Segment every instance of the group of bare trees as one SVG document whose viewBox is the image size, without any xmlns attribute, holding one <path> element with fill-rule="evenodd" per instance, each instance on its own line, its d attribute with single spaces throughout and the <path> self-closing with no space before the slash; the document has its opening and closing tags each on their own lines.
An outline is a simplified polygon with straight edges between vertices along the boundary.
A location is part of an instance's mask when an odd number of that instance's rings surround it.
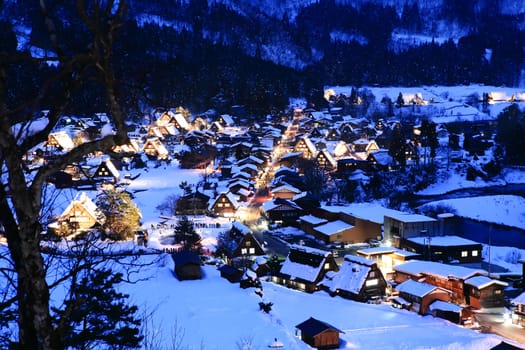
<svg viewBox="0 0 525 350">
<path fill-rule="evenodd" d="M 79 318 L 85 320 L 89 318 L 90 309 L 83 308 L 90 292 L 83 287 L 92 283 L 94 278 L 109 285 L 117 284 L 122 278 L 94 265 L 94 260 L 85 258 L 68 260 L 74 266 L 61 270 L 60 277 L 49 279 L 53 265 L 48 262 L 49 255 L 43 254 L 41 240 L 41 216 L 43 204 L 46 199 L 42 194 L 48 176 L 92 152 L 109 150 L 112 146 L 128 141 L 117 92 L 117 81 L 112 64 L 112 53 L 116 33 L 124 18 L 126 7 L 124 1 L 92 1 L 76 0 L 76 7 L 62 2 L 40 0 L 35 8 L 28 5 L 27 10 L 37 11 L 43 33 L 33 33 L 31 37 L 47 37 L 47 55 L 36 57 L 32 56 L 29 50 L 21 51 L 0 42 L 0 163 L 1 175 L 0 198 L 0 222 L 5 231 L 8 249 L 1 249 L 0 279 L 3 293 L 0 297 L 0 332 L 13 349 L 61 349 L 71 346 L 85 349 L 87 345 L 72 344 L 70 337 Z M 103 99 L 117 132 L 82 144 L 39 167 L 29 169 L 23 162 L 24 156 L 44 141 L 64 113 L 75 113 L 74 97 L 93 87 L 103 92 Z M 82 37 L 73 43 L 65 39 L 64 28 L 68 25 L 81 26 Z M 50 296 L 59 284 L 65 284 L 66 291 L 62 305 L 51 304 Z M 45 123 L 37 122 L 35 117 L 42 110 L 48 110 Z M 31 72 L 30 80 L 19 81 L 27 75 L 22 74 L 27 67 Z M 11 39 L 14 35 L 8 21 L 4 20 L 1 27 L 11 30 Z M 16 89 L 26 89 L 33 92 L 25 95 Z M 137 334 L 131 332 L 136 341 L 140 340 Z M 0 10 L 8 3 L 0 2 Z M 119 348 L 125 347 L 125 343 L 119 343 Z"/>
</svg>

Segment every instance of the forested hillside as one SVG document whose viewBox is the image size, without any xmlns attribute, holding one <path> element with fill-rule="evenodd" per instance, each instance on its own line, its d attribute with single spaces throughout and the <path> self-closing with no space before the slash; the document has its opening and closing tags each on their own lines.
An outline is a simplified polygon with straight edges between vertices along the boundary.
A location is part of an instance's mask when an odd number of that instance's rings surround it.
<svg viewBox="0 0 525 350">
<path fill-rule="evenodd" d="M 198 109 L 242 104 L 248 106 L 248 112 L 259 113 L 282 108 L 287 102 L 287 96 L 318 96 L 324 85 L 403 85 L 407 86 L 439 84 L 450 85 L 474 83 L 519 86 L 523 79 L 525 36 L 525 8 L 517 2 L 503 0 L 496 3 L 482 0 L 456 1 L 408 1 L 403 4 L 396 1 L 340 1 L 332 0 L 310 1 L 206 1 L 134 1 L 128 3 L 127 19 L 120 29 L 115 53 L 121 95 L 128 113 L 132 115 L 148 106 L 184 105 Z M 34 56 L 53 53 L 38 7 L 7 0 L 1 7 L 2 45 L 11 50 L 29 50 Z M 48 7 L 52 16 L 61 19 L 58 34 L 67 38 L 72 51 L 87 29 L 74 21 L 75 8 L 64 4 L 51 2 Z M 91 90 L 92 96 L 77 96 L 77 105 L 84 106 L 86 113 L 100 110 L 104 103 L 97 98 L 96 90 Z M 23 84 L 29 96 L 40 82 L 31 75 L 24 79 L 12 71 L 12 84 Z M 26 84 L 29 78 L 34 84 Z"/>
</svg>

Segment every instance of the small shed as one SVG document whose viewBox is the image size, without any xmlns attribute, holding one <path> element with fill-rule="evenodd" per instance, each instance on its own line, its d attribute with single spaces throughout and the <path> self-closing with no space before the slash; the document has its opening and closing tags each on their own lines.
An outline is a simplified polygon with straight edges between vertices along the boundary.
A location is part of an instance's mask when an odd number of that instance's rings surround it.
<svg viewBox="0 0 525 350">
<path fill-rule="evenodd" d="M 176 275 L 179 280 L 187 280 L 202 279 L 201 262 L 199 255 L 193 252 L 187 250 L 183 250 L 172 254 L 172 256 L 174 263 L 174 271 Z"/>
<path fill-rule="evenodd" d="M 316 319 L 311 316 L 309 319 L 297 325 L 296 326 L 296 335 L 300 337 L 302 341 L 311 346 L 318 349 L 335 349 L 339 348 L 339 333 L 344 333 L 344 332 L 333 326 L 325 322 Z"/>
<path fill-rule="evenodd" d="M 232 266 L 226 264 L 221 266 L 217 269 L 220 271 L 221 278 L 222 277 L 228 280 L 229 282 L 234 283 L 240 282 L 243 276 L 243 271 L 240 270 Z"/>
</svg>

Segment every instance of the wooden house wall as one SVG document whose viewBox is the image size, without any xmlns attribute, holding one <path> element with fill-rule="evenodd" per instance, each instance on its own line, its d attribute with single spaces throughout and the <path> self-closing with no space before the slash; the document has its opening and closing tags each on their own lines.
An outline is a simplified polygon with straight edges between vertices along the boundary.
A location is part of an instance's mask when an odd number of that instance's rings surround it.
<svg viewBox="0 0 525 350">
<path fill-rule="evenodd" d="M 301 220 L 299 226 L 299 228 L 307 234 L 312 235 L 316 234 L 315 233 L 315 226 L 318 226 L 311 223 L 304 221 Z"/>
<path fill-rule="evenodd" d="M 291 209 L 283 210 L 279 210 L 277 209 L 268 211 L 267 213 L 271 221 L 281 221 L 286 224 L 288 225 L 292 225 L 296 224 L 297 219 L 302 215 L 302 211 L 299 210 L 294 208 L 289 208 Z"/>
<path fill-rule="evenodd" d="M 273 197 L 275 198 L 279 198 L 287 200 L 291 200 L 296 194 L 296 193 L 286 190 L 281 190 L 283 191 L 273 192 L 272 193 Z"/>
<path fill-rule="evenodd" d="M 443 277 L 430 275 L 426 276 L 424 282 L 435 286 L 443 288 L 452 292 L 451 299 L 452 303 L 462 303 L 465 301 L 464 294 L 464 281 L 459 279 L 451 279 Z"/>
<path fill-rule="evenodd" d="M 350 228 L 331 234 L 327 235 L 318 231 L 314 228 L 314 235 L 317 239 L 322 240 L 326 243 L 339 242 L 350 242 L 353 236 L 352 233 L 354 228 Z"/>
<path fill-rule="evenodd" d="M 469 305 L 477 309 L 486 308 L 503 307 L 505 303 L 504 300 L 504 287 L 498 284 L 493 284 L 479 290 L 473 286 L 470 290 L 470 294 L 468 297 L 468 301 Z"/>
<path fill-rule="evenodd" d="M 179 198 L 176 204 L 176 215 L 202 215 L 208 213 L 208 201 L 202 198 L 196 196 L 194 197 L 187 196 Z"/>
<path fill-rule="evenodd" d="M 367 277 L 362 289 L 360 293 L 364 298 L 368 300 L 372 297 L 379 296 L 384 296 L 386 292 L 386 288 L 387 284 L 385 278 L 380 270 L 377 265 L 373 265 Z M 377 279 L 377 284 L 369 286 L 366 285 L 366 281 L 375 280 L 373 279 Z"/>
<path fill-rule="evenodd" d="M 236 210 L 233 205 L 227 197 L 223 195 L 221 195 L 214 204 L 212 210 L 215 214 L 225 216 L 231 216 L 236 213 Z"/>
<path fill-rule="evenodd" d="M 302 280 L 297 278 L 293 280 L 289 280 L 289 276 L 281 275 L 276 276 L 272 276 L 271 281 L 278 284 L 285 286 L 288 288 L 304 291 L 309 293 L 313 293 L 319 289 L 317 282 L 311 282 Z"/>
<path fill-rule="evenodd" d="M 309 344 L 312 345 L 318 348 L 338 348 L 339 346 L 339 332 L 334 330 L 327 330 L 318 334 L 313 337 L 313 344 Z"/>
<path fill-rule="evenodd" d="M 446 291 L 438 289 L 436 289 L 422 298 L 422 300 L 419 313 L 420 311 L 421 315 L 426 313 L 429 305 L 433 302 L 437 300 L 440 300 L 446 302 L 450 302 L 451 300 L 450 296 L 449 295 Z"/>
<path fill-rule="evenodd" d="M 400 271 L 395 271 L 393 278 L 394 282 L 398 284 L 402 283 L 409 279 L 414 279 L 412 280 L 418 281 L 420 276 L 414 276 L 410 274 L 405 273 Z"/>
<path fill-rule="evenodd" d="M 65 214 L 65 221 L 71 223 L 75 223 L 79 226 L 76 227 L 81 230 L 86 229 L 92 228 L 97 222 L 95 218 L 91 216 L 81 204 L 74 203 L 70 211 Z"/>
<path fill-rule="evenodd" d="M 340 218 L 341 220 L 355 226 L 353 228 L 342 241 L 352 243 L 359 243 L 364 242 L 369 239 L 381 239 L 381 224 L 376 223 L 366 220 L 359 218 L 357 218 L 345 213 L 341 213 Z"/>
<path fill-rule="evenodd" d="M 202 277 L 201 266 L 196 264 L 182 264 L 184 265 L 175 266 L 175 272 L 179 280 L 188 280 L 199 279 Z"/>
<path fill-rule="evenodd" d="M 339 217 L 339 213 L 335 213 L 331 211 L 325 210 L 324 208 L 320 207 L 319 208 L 315 208 L 311 209 L 311 214 L 317 217 L 325 219 L 329 221 L 334 221 L 338 219 Z"/>
<path fill-rule="evenodd" d="M 457 260 L 461 263 L 477 263 L 482 261 L 482 244 L 472 244 L 472 245 L 450 246 L 431 246 L 430 251 L 432 255 L 442 261 Z M 400 248 L 416 252 L 424 256 L 428 256 L 428 246 L 410 241 L 411 240 L 401 240 Z M 477 252 L 477 257 L 472 254 L 473 250 Z M 462 252 L 466 252 L 466 256 L 462 256 Z"/>
<path fill-rule="evenodd" d="M 404 222 L 388 216 L 384 216 L 384 230 L 385 238 L 389 239 L 394 236 L 398 236 L 402 238 L 407 238 L 421 236 L 422 231 L 426 231 L 428 235 L 433 236 L 438 235 L 439 231 L 439 222 L 437 221 Z"/>
<path fill-rule="evenodd" d="M 238 246 L 233 253 L 233 257 L 237 257 L 245 255 L 264 255 L 264 252 L 258 241 L 256 239 L 251 233 L 246 233 L 248 234 L 244 235 Z M 243 249 L 246 249 L 246 253 L 243 254 Z M 253 252 L 250 252 L 250 249 L 253 249 Z"/>
</svg>

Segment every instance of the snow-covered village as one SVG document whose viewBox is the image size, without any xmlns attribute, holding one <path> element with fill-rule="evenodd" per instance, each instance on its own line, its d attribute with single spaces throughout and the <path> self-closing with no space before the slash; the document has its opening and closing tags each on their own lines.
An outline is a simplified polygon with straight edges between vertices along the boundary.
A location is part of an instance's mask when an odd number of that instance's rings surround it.
<svg viewBox="0 0 525 350">
<path fill-rule="evenodd" d="M 0 0 L 0 350 L 70 350 L 141 349 L 148 350 L 377 349 L 490 350 L 525 349 L 525 5 L 518 0 L 470 1 L 315 0 L 53 1 L 23 2 Z"/>
<path fill-rule="evenodd" d="M 349 116 L 336 103 L 353 93 L 344 87 L 327 87 L 325 93 L 331 108 L 322 111 L 306 107 L 304 99 L 291 99 L 288 113 L 249 125 L 241 114 L 192 113 L 182 108 L 153 110 L 142 119 L 150 123 L 128 124 L 129 142 L 105 153 L 94 152 L 48 177 L 44 189 L 41 241 L 44 258 L 51 266 L 80 254 L 106 257 L 97 263 L 126 275 L 117 287 L 138 309 L 142 349 L 306 349 L 310 348 L 389 349 L 479 349 L 521 348 L 525 345 L 523 267 L 525 263 L 525 199 L 515 194 L 474 194 L 468 191 L 524 185 L 525 173 L 521 167 L 506 167 L 491 175 L 487 165 L 495 161 L 494 120 L 504 109 L 522 105 L 517 90 L 479 86 L 370 89 L 368 93 L 393 100 L 400 96 L 408 101 L 393 107 L 400 114 L 417 109 L 431 129 L 429 134 L 420 123 L 401 131 L 399 119 L 371 120 Z M 86 119 L 69 116 L 60 120 L 46 139 L 23 157 L 26 169 L 39 168 L 94 134 L 111 134 L 114 127 L 105 113 Z M 67 288 L 55 282 L 63 277 L 56 265 L 57 272 L 48 276 L 53 300 L 63 302 Z M 47 126 L 46 112 L 20 132 L 25 138 Z M 475 93 L 491 97 L 484 112 L 464 102 Z M 448 131 L 453 122 L 474 130 L 478 133 Z M 397 141 L 404 148 L 402 159 L 391 150 Z M 5 237 L 3 266 L 9 262 Z M 435 167 L 434 175 L 425 172 L 429 164 Z M 408 203 L 403 196 L 410 191 L 414 197 Z M 403 141 L 393 140 L 398 129 Z M 515 235 L 509 241 L 505 229 Z M 389 108 L 379 102 L 375 108 Z"/>
</svg>

